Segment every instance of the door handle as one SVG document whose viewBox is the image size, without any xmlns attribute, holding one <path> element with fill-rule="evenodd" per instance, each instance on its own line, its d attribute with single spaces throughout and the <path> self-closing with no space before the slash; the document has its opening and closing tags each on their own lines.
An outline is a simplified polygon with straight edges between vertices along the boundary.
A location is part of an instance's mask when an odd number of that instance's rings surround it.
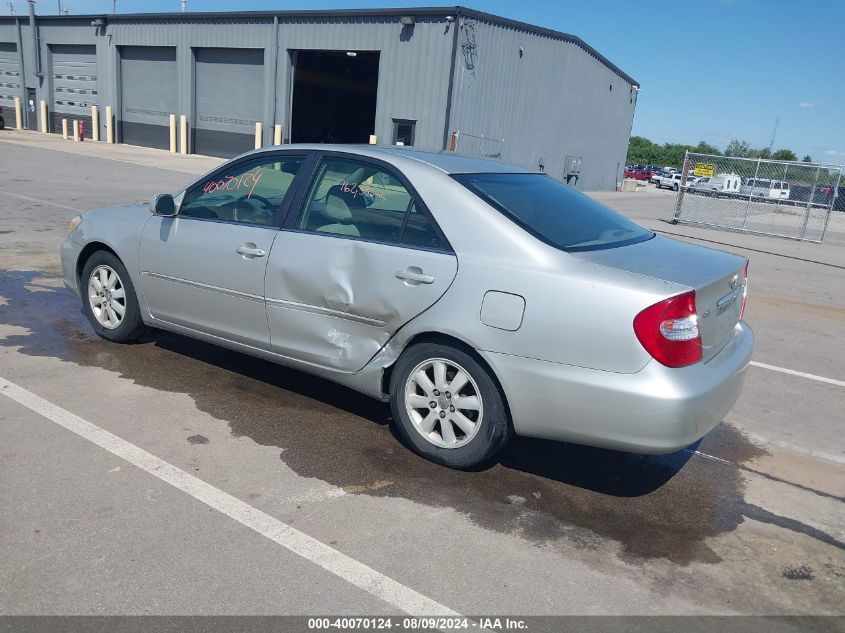
<svg viewBox="0 0 845 633">
<path fill-rule="evenodd" d="M 237 253 L 243 255 L 247 257 L 264 257 L 267 253 L 263 249 L 257 248 L 253 245 L 245 244 L 246 245 L 239 246 L 236 250 Z"/>
<path fill-rule="evenodd" d="M 423 273 L 421 269 L 415 266 L 413 267 L 409 267 L 405 270 L 396 271 L 395 277 L 410 285 L 431 284 L 436 280 L 434 276 Z"/>
</svg>

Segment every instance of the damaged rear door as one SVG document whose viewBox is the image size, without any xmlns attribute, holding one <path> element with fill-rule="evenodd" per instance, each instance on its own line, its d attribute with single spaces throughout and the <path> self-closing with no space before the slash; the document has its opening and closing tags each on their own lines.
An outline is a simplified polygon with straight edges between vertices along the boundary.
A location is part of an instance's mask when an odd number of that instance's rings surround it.
<svg viewBox="0 0 845 633">
<path fill-rule="evenodd" d="M 346 372 L 359 371 L 400 327 L 436 302 L 446 291 L 457 272 L 457 258 L 409 182 L 384 163 L 338 155 L 323 156 L 302 201 L 300 213 L 290 218 L 277 237 L 269 257 L 265 283 L 267 313 L 273 351 L 298 360 Z"/>
</svg>

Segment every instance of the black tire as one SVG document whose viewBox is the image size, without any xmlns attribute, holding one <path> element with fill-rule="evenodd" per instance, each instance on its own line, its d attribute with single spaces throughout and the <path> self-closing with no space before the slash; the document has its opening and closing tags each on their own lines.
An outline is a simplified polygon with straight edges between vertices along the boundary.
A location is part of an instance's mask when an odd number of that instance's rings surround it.
<svg viewBox="0 0 845 633">
<path fill-rule="evenodd" d="M 394 366 L 390 382 L 390 402 L 397 431 L 408 447 L 430 461 L 455 469 L 465 469 L 487 463 L 505 446 L 513 434 L 506 407 L 500 390 L 487 369 L 471 355 L 459 349 L 450 346 L 431 343 L 420 343 L 405 350 Z M 455 448 L 444 448 L 431 443 L 417 429 L 405 405 L 405 389 L 411 374 L 419 365 L 431 359 L 442 359 L 454 363 L 468 373 L 475 385 L 470 385 L 470 389 L 477 387 L 482 403 L 482 414 L 478 429 L 468 442 Z"/>
<path fill-rule="evenodd" d="M 96 251 L 85 262 L 80 279 L 80 289 L 83 311 L 97 334 L 110 341 L 120 343 L 127 343 L 137 340 L 145 331 L 137 298 L 132 281 L 126 269 L 120 260 L 113 254 L 107 251 Z M 103 266 L 107 266 L 117 273 L 120 285 L 124 291 L 123 304 L 125 312 L 119 324 L 114 328 L 105 327 L 95 315 L 89 299 L 89 291 L 88 286 L 93 272 Z"/>
<path fill-rule="evenodd" d="M 5 123 L 3 117 L 0 117 L 0 130 L 6 129 L 5 128 Z"/>
<path fill-rule="evenodd" d="M 674 186 L 674 191 L 679 191 L 679 185 L 676 183 Z"/>
</svg>

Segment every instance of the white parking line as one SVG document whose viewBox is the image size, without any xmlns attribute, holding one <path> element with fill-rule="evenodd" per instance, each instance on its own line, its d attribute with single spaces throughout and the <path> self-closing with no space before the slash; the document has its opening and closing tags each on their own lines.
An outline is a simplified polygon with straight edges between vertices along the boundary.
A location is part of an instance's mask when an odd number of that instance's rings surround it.
<svg viewBox="0 0 845 633">
<path fill-rule="evenodd" d="M 8 196 L 31 202 L 63 209 L 77 213 L 84 211 L 85 210 L 50 201 L 34 198 L 19 194 L 3 191 L 2 194 Z"/>
<path fill-rule="evenodd" d="M 845 387 L 845 381 L 838 380 L 798 371 L 767 364 L 751 361 L 749 365 L 778 372 L 801 377 L 838 386 Z"/>
<path fill-rule="evenodd" d="M 169 484 L 316 565 L 408 614 L 417 616 L 436 615 L 459 617 L 458 613 L 273 517 L 180 469 L 133 444 L 1 377 L 0 392 L 9 398 Z"/>
</svg>

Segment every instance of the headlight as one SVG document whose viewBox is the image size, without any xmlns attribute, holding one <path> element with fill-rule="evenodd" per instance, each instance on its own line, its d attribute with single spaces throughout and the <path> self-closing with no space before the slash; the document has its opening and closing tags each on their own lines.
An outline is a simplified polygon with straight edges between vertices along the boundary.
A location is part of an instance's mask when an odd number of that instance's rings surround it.
<svg viewBox="0 0 845 633">
<path fill-rule="evenodd" d="M 68 233 L 72 233 L 82 222 L 82 218 L 80 215 L 76 215 L 69 223 L 68 228 Z"/>
</svg>

